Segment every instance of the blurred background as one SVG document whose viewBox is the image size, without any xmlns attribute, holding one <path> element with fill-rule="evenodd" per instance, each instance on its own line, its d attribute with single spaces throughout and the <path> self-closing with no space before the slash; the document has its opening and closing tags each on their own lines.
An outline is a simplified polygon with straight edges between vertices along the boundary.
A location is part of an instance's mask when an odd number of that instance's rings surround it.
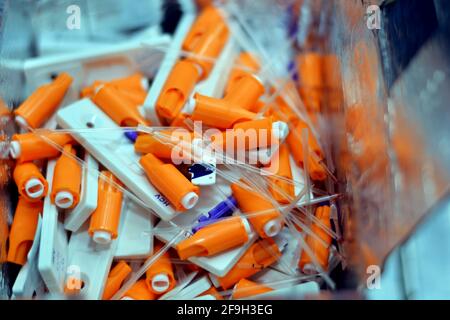
<svg viewBox="0 0 450 320">
<path fill-rule="evenodd" d="M 445 0 L 308 0 L 248 1 L 231 0 L 218 2 L 230 10 L 238 8 L 255 38 L 267 54 L 275 58 L 274 69 L 285 70 L 295 52 L 310 51 L 333 53 L 339 58 L 335 67 L 340 83 L 337 94 L 340 102 L 326 107 L 326 129 L 322 129 L 330 140 L 332 164 L 339 182 L 332 187 L 346 196 L 339 203 L 339 218 L 342 224 L 341 250 L 347 259 L 331 274 L 338 287 L 331 294 L 332 298 L 401 299 L 450 299 L 450 124 L 450 2 Z M 93 48 L 107 48 L 116 44 L 144 40 L 154 35 L 173 34 L 181 17 L 194 12 L 211 1 L 177 0 L 142 0 L 138 1 L 112 0 L 0 0 L 0 120 L 2 141 L 6 141 L 17 129 L 11 120 L 10 111 L 19 105 L 36 84 L 26 75 L 26 63 L 35 58 L 80 53 Z M 0 263 L 6 258 L 6 241 L 16 195 L 11 183 L 10 164 L 1 143 L 0 178 Z M 1 263 L 0 282 L 0 297 L 7 298 L 18 270 Z M 368 286 L 371 265 L 381 266 L 380 286 Z M 79 9 L 81 20 L 68 20 Z M 288 48 L 284 45 L 288 38 L 295 40 Z"/>
</svg>

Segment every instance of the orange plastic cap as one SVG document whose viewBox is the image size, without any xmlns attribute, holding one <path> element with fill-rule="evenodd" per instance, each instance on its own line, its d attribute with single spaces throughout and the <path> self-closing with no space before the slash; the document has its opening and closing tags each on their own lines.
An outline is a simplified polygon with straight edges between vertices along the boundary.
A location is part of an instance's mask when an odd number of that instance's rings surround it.
<svg viewBox="0 0 450 320">
<path fill-rule="evenodd" d="M 313 223 L 311 230 L 318 238 L 322 239 L 324 243 L 320 241 L 313 236 L 309 235 L 306 238 L 306 243 L 310 249 L 314 254 L 316 259 L 320 265 L 321 268 L 326 271 L 328 267 L 329 252 L 329 248 L 331 244 L 332 240 L 331 236 L 320 226 L 316 223 Z M 303 273 L 314 273 L 319 272 L 314 264 L 313 260 L 311 258 L 305 250 L 302 250 L 301 257 L 299 261 L 299 266 Z M 331 210 L 329 206 L 323 206 L 317 208 L 315 214 L 316 218 L 320 220 L 324 228 L 327 228 L 331 230 L 330 213 Z M 328 246 L 323 246 L 325 242 Z"/>
<path fill-rule="evenodd" d="M 246 279 L 241 279 L 235 286 L 233 291 L 232 298 L 233 299 L 240 299 L 257 295 L 273 291 L 273 289 L 271 288 Z"/>
<path fill-rule="evenodd" d="M 299 79 L 301 87 L 312 88 L 321 88 L 323 85 L 323 74 L 322 55 L 318 53 L 311 52 L 299 54 L 297 59 Z"/>
<path fill-rule="evenodd" d="M 36 160 L 57 157 L 61 152 L 45 140 L 47 139 L 61 147 L 69 143 L 75 144 L 75 141 L 71 135 L 63 133 L 48 133 L 41 133 L 37 134 L 33 133 L 16 134 L 12 136 L 12 140 L 10 148 L 10 154 L 12 158 L 16 159 L 17 162 L 21 163 Z"/>
<path fill-rule="evenodd" d="M 193 54 L 193 56 L 188 56 L 186 60 L 192 61 L 199 65 L 202 69 L 201 80 L 207 78 L 214 64 L 212 60 L 217 58 L 228 40 L 229 31 L 221 15 L 216 8 L 211 6 L 204 9 L 195 21 L 182 44 L 182 49 Z"/>
<path fill-rule="evenodd" d="M 170 253 L 167 251 L 155 261 L 146 272 L 146 282 L 149 290 L 156 294 L 160 294 L 164 293 L 173 289 L 176 283 L 174 272 L 170 257 Z M 154 252 L 158 252 L 163 246 L 159 241 L 154 247 Z"/>
<path fill-rule="evenodd" d="M 245 140 L 245 148 L 246 150 L 260 148 L 266 148 L 272 145 L 280 144 L 287 136 L 289 131 L 288 125 L 284 122 L 280 121 L 273 121 L 271 116 L 269 117 L 260 119 L 242 122 L 238 123 L 233 126 L 233 130 L 237 136 L 237 140 L 236 143 L 239 144 L 239 140 Z M 239 135 L 242 135 L 244 132 L 245 139 L 239 139 Z M 258 139 L 253 138 L 253 144 L 252 141 L 252 131 L 257 138 Z"/>
<path fill-rule="evenodd" d="M 166 141 L 161 141 L 166 135 L 170 135 L 172 131 L 164 131 L 160 133 L 164 135 L 164 137 L 160 138 L 150 134 L 142 134 L 138 136 L 135 142 L 134 146 L 136 152 L 145 154 L 148 153 L 152 153 L 159 158 L 166 159 L 171 159 L 172 155 L 173 145 L 169 143 L 163 143 Z"/>
<path fill-rule="evenodd" d="M 248 278 L 277 261 L 281 255 L 278 247 L 272 239 L 268 238 L 267 239 L 263 239 L 253 244 L 245 253 L 227 274 L 223 277 L 210 276 L 211 279 L 216 287 L 220 286 L 226 290 L 230 288 L 240 280 L 244 278 Z"/>
<path fill-rule="evenodd" d="M 283 225 L 282 214 L 274 207 L 270 201 L 250 189 L 244 188 L 235 183 L 231 184 L 232 193 L 237 201 L 240 211 L 247 215 L 249 221 L 260 237 L 265 238 L 276 236 L 281 230 Z M 260 212 L 267 212 L 265 213 L 258 213 Z"/>
<path fill-rule="evenodd" d="M 189 150 L 193 139 L 193 133 L 182 130 L 163 130 L 154 135 L 152 134 L 142 134 L 138 136 L 134 144 L 136 152 L 143 153 L 151 153 L 157 157 L 163 159 L 175 161 L 178 160 L 189 159 L 191 154 Z M 187 151 L 184 154 L 183 151 Z"/>
<path fill-rule="evenodd" d="M 138 72 L 128 76 L 111 80 L 109 83 L 110 84 L 116 87 L 126 89 L 140 91 L 147 91 L 148 89 L 148 85 L 147 80 L 144 76 L 144 75 Z"/>
<path fill-rule="evenodd" d="M 32 202 L 38 201 L 47 195 L 48 189 L 48 184 L 46 180 L 41 173 L 39 169 L 35 164 L 31 162 L 26 163 L 18 164 L 17 163 L 13 173 L 13 177 L 18 189 L 19 194 L 24 197 L 27 201 Z"/>
<path fill-rule="evenodd" d="M 38 224 L 39 214 L 42 213 L 43 205 L 43 201 L 33 202 L 34 203 L 29 202 L 23 197 L 19 197 L 19 198 L 9 236 L 9 248 L 7 257 L 7 261 L 15 264 L 24 265 L 27 260 L 27 255 L 33 243 L 36 230 Z"/>
<path fill-rule="evenodd" d="M 199 79 L 201 71 L 197 65 L 191 61 L 181 60 L 176 63 L 168 77 L 156 103 L 156 110 L 158 115 L 170 120 L 174 119 L 180 112 L 188 100 L 190 95 Z"/>
<path fill-rule="evenodd" d="M 259 98 L 264 94 L 265 89 L 260 79 L 255 76 L 251 74 L 246 74 L 239 78 L 236 82 L 234 86 L 228 91 L 224 98 L 228 104 L 229 108 L 240 108 L 250 110 L 257 104 Z"/>
<path fill-rule="evenodd" d="M 191 130 L 190 126 L 186 123 L 186 120 L 190 120 L 191 118 L 191 116 L 187 114 L 183 113 L 179 113 L 172 121 L 170 124 L 171 127 L 178 127 L 183 128 L 187 130 Z"/>
<path fill-rule="evenodd" d="M 288 125 L 281 121 L 272 122 L 272 117 L 262 118 L 262 119 L 240 122 L 234 125 L 233 130 L 229 130 L 217 134 L 213 134 L 211 137 L 212 142 L 218 147 L 220 147 L 224 150 L 228 150 L 228 148 L 232 148 L 234 150 L 250 150 L 267 148 L 272 145 L 277 145 L 285 139 L 289 131 Z"/>
<path fill-rule="evenodd" d="M 238 57 L 235 62 L 237 65 L 231 72 L 230 76 L 225 89 L 225 94 L 233 89 L 237 82 L 244 76 L 250 73 L 254 73 L 258 71 L 260 67 L 258 62 L 254 56 L 250 53 L 246 52 L 242 52 Z M 248 70 L 243 69 L 247 68 Z"/>
<path fill-rule="evenodd" d="M 58 207 L 62 209 L 67 209 L 74 208 L 78 203 L 80 199 L 80 195 L 82 176 L 82 170 L 81 166 L 77 161 L 77 160 L 70 157 L 65 154 L 62 154 L 56 163 L 54 171 L 51 196 L 51 201 Z M 76 157 L 76 150 L 69 144 L 64 146 L 64 152 Z"/>
<path fill-rule="evenodd" d="M 63 99 L 73 80 L 69 74 L 65 73 L 62 73 L 54 79 L 52 83 L 41 86 L 14 111 L 16 118 L 16 122 L 23 127 L 29 126 L 34 129 L 39 127 L 46 122 L 55 111 Z"/>
<path fill-rule="evenodd" d="M 129 126 L 133 127 L 139 124 L 144 125 L 148 125 L 148 123 L 142 116 L 139 112 L 138 108 L 121 94 L 117 89 L 110 85 L 103 85 L 91 100 L 101 109 L 115 122 L 120 126 Z"/>
<path fill-rule="evenodd" d="M 110 300 L 119 289 L 126 278 L 132 271 L 131 267 L 124 261 L 120 260 L 116 265 L 110 272 L 108 276 L 104 290 L 102 300 Z"/>
<path fill-rule="evenodd" d="M 199 188 L 191 183 L 173 164 L 166 164 L 150 153 L 140 158 L 140 162 L 148 178 L 154 187 L 160 191 L 169 201 L 174 206 L 177 211 L 183 211 L 191 209 L 196 205 L 199 198 Z"/>
<path fill-rule="evenodd" d="M 154 293 L 149 290 L 144 279 L 140 279 L 142 280 L 139 280 L 126 292 L 122 298 L 122 300 L 155 300 L 157 297 Z"/>
<path fill-rule="evenodd" d="M 122 205 L 122 191 L 112 184 L 114 183 L 122 186 L 121 182 L 109 171 L 100 171 L 104 178 L 99 177 L 98 186 L 98 198 L 96 210 L 92 213 L 90 222 L 89 233 L 95 242 L 102 244 L 109 244 L 112 239 L 116 239 L 118 234 L 118 228 Z"/>
<path fill-rule="evenodd" d="M 224 300 L 223 296 L 220 294 L 214 286 L 211 286 L 211 287 L 200 295 L 200 296 L 204 296 L 209 295 L 213 296 L 217 299 L 215 300 Z"/>
<path fill-rule="evenodd" d="M 225 99 L 218 99 L 205 96 L 196 93 L 190 107 L 192 114 L 192 121 L 202 121 L 205 125 L 221 129 L 232 128 L 236 123 L 246 121 L 253 120 L 256 116 L 256 114 L 241 108 L 231 108 L 229 102 Z"/>
<path fill-rule="evenodd" d="M 289 151 L 288 146 L 284 144 L 280 146 L 277 156 L 272 158 L 270 167 L 277 169 L 278 170 L 274 173 L 279 177 L 269 176 L 270 185 L 269 183 L 269 190 L 277 202 L 281 204 L 287 204 L 291 202 L 295 195 L 295 190 L 294 185 L 292 179 L 292 173 L 290 163 Z M 280 178 L 288 179 L 289 181 L 284 180 Z"/>
<path fill-rule="evenodd" d="M 320 159 L 324 159 L 324 154 L 315 137 L 307 124 L 303 120 L 298 120 L 296 124 L 294 129 L 290 132 L 286 140 L 288 144 L 293 157 L 298 164 L 302 166 L 304 158 L 302 145 L 302 133 L 303 129 L 308 129 L 308 144 L 310 152 L 314 152 Z"/>
<path fill-rule="evenodd" d="M 177 249 L 180 259 L 185 260 L 194 256 L 211 256 L 242 245 L 248 241 L 248 235 L 252 230 L 245 219 L 241 217 L 231 217 L 206 226 L 198 231 L 190 237 L 182 241 L 177 245 Z"/>
</svg>

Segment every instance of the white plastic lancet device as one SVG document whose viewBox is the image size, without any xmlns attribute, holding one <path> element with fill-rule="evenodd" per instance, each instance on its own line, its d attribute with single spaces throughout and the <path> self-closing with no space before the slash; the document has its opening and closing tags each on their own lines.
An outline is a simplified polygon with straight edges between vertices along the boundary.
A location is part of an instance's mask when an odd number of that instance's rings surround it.
<svg viewBox="0 0 450 320">
<path fill-rule="evenodd" d="M 87 152 L 85 152 L 84 160 L 86 165 L 83 167 L 81 188 L 80 197 L 80 201 L 76 207 L 66 212 L 64 225 L 66 229 L 73 232 L 79 229 L 84 222 L 88 219 L 97 206 L 98 188 L 98 170 L 99 166 L 97 161 Z"/>
<path fill-rule="evenodd" d="M 72 135 L 85 149 L 97 159 L 120 180 L 134 193 L 148 205 L 162 220 L 170 220 L 178 214 L 175 210 L 168 202 L 151 184 L 148 180 L 145 174 L 139 165 L 139 155 L 135 153 L 133 144 L 124 135 L 120 127 L 116 124 L 89 99 L 83 99 L 58 111 L 57 116 L 58 125 L 66 129 L 74 129 L 94 127 L 99 129 L 104 128 L 108 129 L 103 132 L 100 130 L 94 132 L 82 131 L 78 132 L 74 131 Z"/>
<path fill-rule="evenodd" d="M 63 285 L 66 273 L 68 240 L 68 236 L 61 218 L 58 213 L 57 207 L 51 203 L 50 195 L 47 195 L 44 201 L 41 242 L 40 247 L 38 263 L 38 269 L 49 291 L 56 294 L 63 293 L 64 287 Z M 49 160 L 47 167 L 47 180 L 49 184 L 49 189 L 51 190 L 54 171 L 56 160 Z"/>
</svg>

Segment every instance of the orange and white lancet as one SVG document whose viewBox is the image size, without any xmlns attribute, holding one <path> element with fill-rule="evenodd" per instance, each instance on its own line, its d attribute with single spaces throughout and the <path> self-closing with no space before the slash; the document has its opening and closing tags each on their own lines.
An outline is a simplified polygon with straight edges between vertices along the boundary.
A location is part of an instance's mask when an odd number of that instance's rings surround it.
<svg viewBox="0 0 450 320">
<path fill-rule="evenodd" d="M 83 98 L 88 97 L 92 97 L 100 87 L 106 84 L 110 85 L 121 91 L 125 92 L 130 91 L 134 93 L 146 93 L 148 89 L 148 83 L 146 78 L 140 73 L 135 73 L 126 77 L 114 79 L 109 81 L 105 81 L 97 80 L 93 82 L 90 86 L 85 87 L 81 90 L 80 95 Z"/>
<path fill-rule="evenodd" d="M 323 88 L 324 84 L 323 73 L 323 60 L 321 54 L 313 52 L 307 52 L 299 55 L 297 59 L 299 79 L 300 83 L 300 93 L 305 103 L 307 110 L 311 112 L 320 112 L 323 101 Z"/>
<path fill-rule="evenodd" d="M 247 216 L 249 221 L 260 237 L 265 238 L 276 236 L 281 230 L 284 224 L 282 215 L 273 205 L 270 201 L 249 188 L 245 188 L 234 182 L 231 186 L 233 196 L 237 200 L 239 209 Z"/>
<path fill-rule="evenodd" d="M 108 83 L 114 86 L 125 89 L 134 90 L 138 90 L 147 91 L 148 89 L 148 82 L 144 75 L 138 72 L 128 76 L 111 80 Z"/>
<path fill-rule="evenodd" d="M 135 151 L 144 154 L 151 153 L 158 158 L 175 161 L 186 159 L 187 160 L 191 158 L 190 147 L 194 138 L 194 133 L 183 130 L 164 130 L 150 134 L 142 134 L 138 136 L 135 142 Z"/>
<path fill-rule="evenodd" d="M 138 136 L 136 140 L 134 145 L 135 151 L 144 154 L 151 153 L 155 155 L 156 157 L 164 159 L 171 159 L 172 155 L 172 151 L 174 146 L 170 143 L 169 136 L 171 135 L 171 131 L 161 131 L 161 138 L 155 136 L 150 134 L 142 134 Z M 167 141 L 165 140 L 167 135 Z"/>
<path fill-rule="evenodd" d="M 31 162 L 25 163 L 17 163 L 13 173 L 13 177 L 18 189 L 19 194 L 25 199 L 30 202 L 36 202 L 40 200 L 47 195 L 48 189 L 48 184 L 46 180 L 39 169 L 35 164 Z"/>
<path fill-rule="evenodd" d="M 341 67 L 339 59 L 336 54 L 327 54 L 323 56 L 324 81 L 324 85 L 326 98 L 326 104 L 329 110 L 333 112 L 339 111 L 340 107 L 342 106 L 343 100 L 342 80 L 341 75 Z"/>
<path fill-rule="evenodd" d="M 64 146 L 64 152 L 56 162 L 54 171 L 51 195 L 52 202 L 58 207 L 62 209 L 70 209 L 75 207 L 79 203 L 80 198 L 82 175 L 82 166 L 73 158 L 66 155 L 68 154 L 76 157 L 76 150 L 72 145 L 68 144 Z"/>
<path fill-rule="evenodd" d="M 180 242 L 176 247 L 180 259 L 185 260 L 191 257 L 211 256 L 242 245 L 246 243 L 249 238 L 248 236 L 251 232 L 251 228 L 246 219 L 242 217 L 236 216 L 224 219 L 206 226 L 198 231 L 190 237 Z"/>
<path fill-rule="evenodd" d="M 209 97 L 196 93 L 193 98 L 187 106 L 186 112 L 191 115 L 192 121 L 201 121 L 205 125 L 221 129 L 225 129 L 232 128 L 237 123 L 252 120 L 256 118 L 256 113 L 240 108 L 231 108 L 225 99 L 220 99 Z"/>
<path fill-rule="evenodd" d="M 120 288 L 125 279 L 131 274 L 132 270 L 131 268 L 125 261 L 121 260 L 114 267 L 110 272 L 104 288 L 102 299 L 105 300 L 110 300 L 114 295 Z"/>
<path fill-rule="evenodd" d="M 129 101 L 129 102 L 137 107 L 141 106 L 145 101 L 147 94 L 145 91 L 124 88 L 118 87 L 120 88 L 116 88 L 116 89 L 120 96 Z"/>
<path fill-rule="evenodd" d="M 173 266 L 170 257 L 170 253 L 167 251 L 155 261 L 146 272 L 146 282 L 149 290 L 156 294 L 162 294 L 173 289 L 176 283 Z M 160 251 L 163 245 L 159 242 L 154 245 L 154 252 Z"/>
<path fill-rule="evenodd" d="M 121 299 L 124 300 L 154 300 L 158 297 L 153 292 L 148 289 L 145 279 L 141 279 L 136 282 L 124 295 Z"/>
<path fill-rule="evenodd" d="M 201 68 L 194 62 L 186 60 L 177 61 L 168 77 L 156 103 L 156 111 L 159 116 L 171 121 L 180 113 L 188 100 L 196 84 L 199 80 L 202 72 Z"/>
<path fill-rule="evenodd" d="M 140 113 L 137 107 L 127 99 L 113 86 L 106 84 L 100 88 L 92 98 L 92 101 L 115 122 L 120 126 L 129 126 L 134 127 L 140 125 L 147 125 L 149 124 Z"/>
<path fill-rule="evenodd" d="M 31 202 L 27 201 L 24 197 L 19 197 L 19 198 L 9 236 L 9 248 L 7 256 L 7 261 L 15 264 L 24 265 L 26 262 L 28 253 L 31 248 L 34 238 L 39 218 L 39 214 L 41 214 L 43 209 L 43 201 Z"/>
<path fill-rule="evenodd" d="M 232 131 L 228 130 L 224 133 L 225 138 L 223 138 L 225 143 L 224 148 L 232 142 L 236 150 L 244 150 L 263 149 L 281 144 L 287 136 L 289 131 L 288 125 L 284 122 L 280 121 L 273 121 L 272 117 L 268 117 L 255 120 L 252 120 L 238 123 L 233 126 Z M 229 139 L 235 140 L 233 142 Z"/>
<path fill-rule="evenodd" d="M 210 273 L 210 278 L 215 287 L 221 287 L 225 290 L 230 288 L 242 279 L 248 278 L 277 261 L 280 257 L 281 253 L 276 243 L 270 238 L 263 239 L 253 244 L 226 275 L 222 277 L 217 277 L 211 274 Z"/>
<path fill-rule="evenodd" d="M 192 54 L 187 56 L 186 60 L 191 61 L 200 66 L 202 70 L 200 80 L 207 78 L 214 65 L 214 60 L 219 56 L 229 37 L 229 30 L 219 11 L 212 6 L 210 6 L 202 10 L 202 11 L 192 26 L 185 38 L 182 44 L 182 49 Z"/>
<path fill-rule="evenodd" d="M 213 296 L 216 300 L 224 300 L 223 296 L 220 294 L 214 286 L 211 286 L 211 287 L 200 295 L 201 296 L 209 295 Z"/>
<path fill-rule="evenodd" d="M 302 250 L 301 256 L 299 262 L 299 268 L 304 273 L 315 273 L 320 272 L 315 265 L 313 261 L 317 261 L 322 269 L 326 271 L 328 268 L 329 255 L 332 238 L 324 229 L 325 228 L 331 230 L 330 214 L 331 210 L 329 206 L 321 206 L 316 209 L 315 213 L 315 217 L 320 221 L 321 225 L 315 222 L 312 223 L 311 231 L 317 236 L 307 235 L 305 242 L 314 255 L 315 259 L 311 258 L 305 249 Z M 322 240 L 323 241 L 318 240 L 316 237 Z"/>
<path fill-rule="evenodd" d="M 289 133 L 286 140 L 289 146 L 289 149 L 295 161 L 299 166 L 303 166 L 304 158 L 302 138 L 302 131 L 307 128 L 308 132 L 308 147 L 310 151 L 308 157 L 308 163 L 309 173 L 310 177 L 314 180 L 321 181 L 325 180 L 327 176 L 326 170 L 321 163 L 324 158 L 323 152 L 316 139 L 306 123 L 304 121 L 298 120 L 294 129 L 294 130 Z"/>
<path fill-rule="evenodd" d="M 171 121 L 170 126 L 172 127 L 176 127 L 183 128 L 187 130 L 191 130 L 191 129 L 188 123 L 185 122 L 190 121 L 191 121 L 191 117 L 190 115 L 183 112 L 181 112 Z"/>
<path fill-rule="evenodd" d="M 237 59 L 235 63 L 237 66 L 233 68 L 229 77 L 225 90 L 225 96 L 229 92 L 235 90 L 234 86 L 235 87 L 241 78 L 242 78 L 258 71 L 260 67 L 258 62 L 256 58 L 252 54 L 248 52 L 241 52 Z M 248 68 L 248 70 L 244 70 L 243 68 Z"/>
<path fill-rule="evenodd" d="M 233 291 L 232 298 L 235 299 L 240 299 L 257 295 L 273 291 L 273 289 L 264 285 L 248 280 L 244 278 L 245 279 L 242 279 L 234 286 Z"/>
<path fill-rule="evenodd" d="M 65 73 L 61 73 L 54 79 L 52 83 L 41 86 L 14 111 L 16 121 L 21 127 L 26 128 L 30 127 L 34 129 L 41 127 L 51 116 L 56 110 L 62 101 L 73 80 L 69 74 Z"/>
<path fill-rule="evenodd" d="M 247 74 L 242 76 L 238 79 L 233 87 L 228 91 L 224 97 L 224 102 L 228 107 L 233 108 L 240 108 L 248 110 L 252 109 L 257 102 L 259 98 L 263 95 L 265 90 L 264 86 L 262 82 L 257 76 L 251 74 Z"/>
<path fill-rule="evenodd" d="M 13 135 L 10 147 L 10 156 L 19 163 L 27 162 L 36 160 L 56 157 L 60 154 L 60 150 L 47 141 L 47 139 L 61 148 L 67 144 L 75 144 L 76 142 L 70 134 L 54 132 L 48 131 L 49 132 L 35 133 L 31 133 L 17 134 Z"/>
<path fill-rule="evenodd" d="M 194 185 L 171 163 L 165 163 L 149 152 L 146 156 L 141 157 L 140 162 L 148 178 L 154 187 L 162 193 L 169 201 L 173 205 L 177 211 L 184 211 L 193 208 L 197 203 L 200 191 L 198 187 Z"/>
<path fill-rule="evenodd" d="M 290 107 L 284 98 L 280 95 L 278 95 L 271 105 L 267 112 L 267 114 L 273 116 L 275 119 L 294 124 L 299 120 L 298 116 L 295 113 Z M 290 89 L 290 84 L 286 84 L 287 90 Z"/>
<path fill-rule="evenodd" d="M 209 97 L 196 93 L 185 110 L 191 114 L 193 120 L 202 120 L 204 124 L 221 129 L 225 129 L 230 128 L 237 123 L 252 120 L 256 118 L 256 113 L 249 111 L 257 103 L 259 98 L 264 94 L 264 87 L 260 80 L 249 74 L 240 78 L 230 91 L 221 99 Z"/>
<path fill-rule="evenodd" d="M 109 244 L 112 240 L 117 238 L 121 212 L 123 195 L 122 192 L 115 184 L 122 186 L 122 184 L 110 171 L 101 171 L 103 178 L 99 176 L 98 185 L 98 201 L 96 210 L 92 213 L 90 222 L 89 233 L 95 242 L 101 244 Z"/>
<path fill-rule="evenodd" d="M 269 190 L 276 201 L 281 204 L 286 204 L 290 203 L 295 196 L 295 190 L 292 178 L 292 173 L 290 163 L 290 157 L 289 150 L 286 144 L 280 146 L 278 154 L 272 158 L 272 162 L 277 162 L 271 164 L 269 168 L 273 168 L 277 170 L 273 172 L 275 176 L 269 176 Z M 287 181 L 280 178 L 282 178 L 289 180 Z"/>
<path fill-rule="evenodd" d="M 146 95 L 147 97 L 147 92 L 143 90 L 130 89 L 126 88 L 119 87 L 115 87 L 117 94 L 127 101 L 127 102 L 132 104 L 136 107 L 141 106 L 145 101 Z M 81 97 L 84 98 L 92 98 L 95 94 L 105 83 L 96 83 L 94 88 L 89 87 L 82 90 Z"/>
</svg>

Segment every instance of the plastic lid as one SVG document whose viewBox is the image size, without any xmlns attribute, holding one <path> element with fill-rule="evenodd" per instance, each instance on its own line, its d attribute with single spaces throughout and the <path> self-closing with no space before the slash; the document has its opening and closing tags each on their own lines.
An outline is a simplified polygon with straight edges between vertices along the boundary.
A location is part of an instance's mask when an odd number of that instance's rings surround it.
<svg viewBox="0 0 450 320">
<path fill-rule="evenodd" d="M 151 283 L 152 285 L 153 290 L 158 293 L 162 293 L 168 290 L 170 285 L 170 281 L 168 276 L 165 274 L 158 274 L 154 276 Z"/>
<path fill-rule="evenodd" d="M 281 230 L 281 224 L 279 220 L 278 219 L 274 219 L 269 221 L 264 225 L 264 230 L 265 234 L 269 237 L 273 237 L 277 235 Z"/>
<path fill-rule="evenodd" d="M 93 239 L 96 243 L 101 244 L 109 244 L 111 241 L 112 240 L 111 233 L 107 231 L 99 230 L 100 231 L 95 231 L 93 234 Z"/>
<path fill-rule="evenodd" d="M 184 208 L 189 210 L 190 209 L 194 207 L 197 203 L 199 199 L 198 195 L 194 192 L 190 192 L 186 194 L 181 201 L 181 203 Z"/>
<path fill-rule="evenodd" d="M 55 197 L 55 205 L 58 207 L 62 209 L 66 209 L 71 207 L 73 205 L 74 201 L 73 196 L 70 192 L 65 191 L 61 191 L 57 193 Z"/>
<path fill-rule="evenodd" d="M 38 179 L 36 178 L 32 178 L 26 182 L 25 186 L 25 190 L 27 194 L 30 198 L 35 198 L 33 199 L 40 198 L 44 193 L 44 186 L 42 182 Z"/>
</svg>

